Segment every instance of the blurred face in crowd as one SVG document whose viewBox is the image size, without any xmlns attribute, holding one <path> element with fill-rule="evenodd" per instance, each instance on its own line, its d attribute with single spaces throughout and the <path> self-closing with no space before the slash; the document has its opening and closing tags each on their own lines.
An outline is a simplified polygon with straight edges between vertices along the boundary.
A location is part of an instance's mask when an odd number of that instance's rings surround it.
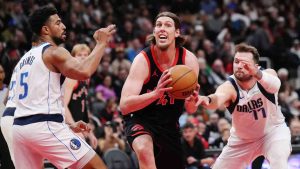
<svg viewBox="0 0 300 169">
<path fill-rule="evenodd" d="M 242 82 L 246 82 L 252 79 L 252 75 L 249 75 L 249 72 L 244 68 L 244 64 L 240 61 L 243 60 L 247 60 L 254 64 L 255 64 L 253 58 L 253 54 L 249 52 L 237 52 L 235 55 L 234 59 L 233 68 L 234 75 L 238 80 Z"/>
<path fill-rule="evenodd" d="M 52 40 L 58 45 L 65 41 L 66 39 L 66 28 L 65 26 L 62 22 L 60 18 L 57 14 L 50 16 L 47 22 L 43 27 L 44 31 L 44 33 L 50 36 L 51 36 Z"/>
<path fill-rule="evenodd" d="M 5 74 L 4 69 L 1 64 L 0 67 L 0 82 L 4 82 L 3 81 L 5 77 Z"/>
<path fill-rule="evenodd" d="M 197 130 L 194 128 L 189 128 L 191 127 L 183 129 L 183 138 L 188 142 L 189 142 L 193 141 L 197 133 Z"/>
<path fill-rule="evenodd" d="M 179 29 L 177 29 L 176 30 L 174 20 L 169 17 L 162 16 L 164 17 L 160 17 L 156 20 L 155 27 L 153 32 L 156 42 L 157 47 L 163 50 L 167 49 L 170 45 L 175 45 L 175 38 L 179 36 L 180 34 L 180 33 Z"/>
<path fill-rule="evenodd" d="M 75 53 L 75 57 L 82 59 L 88 56 L 89 55 L 89 51 L 85 50 L 80 50 L 82 51 L 77 51 L 79 52 Z"/>
</svg>

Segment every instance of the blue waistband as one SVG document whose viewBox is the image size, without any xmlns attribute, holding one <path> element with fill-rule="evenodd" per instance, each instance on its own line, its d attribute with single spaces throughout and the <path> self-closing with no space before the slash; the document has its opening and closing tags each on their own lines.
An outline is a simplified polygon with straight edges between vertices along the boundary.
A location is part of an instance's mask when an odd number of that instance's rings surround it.
<svg viewBox="0 0 300 169">
<path fill-rule="evenodd" d="M 3 118 L 5 116 L 14 116 L 14 113 L 16 109 L 16 107 L 7 107 L 4 112 L 3 114 Z"/>
<path fill-rule="evenodd" d="M 56 122 L 60 123 L 63 122 L 63 116 L 60 114 L 38 114 L 34 115 L 28 116 L 16 118 L 14 119 L 14 123 L 12 124 L 17 125 L 25 125 L 33 123 L 48 121 Z"/>
</svg>

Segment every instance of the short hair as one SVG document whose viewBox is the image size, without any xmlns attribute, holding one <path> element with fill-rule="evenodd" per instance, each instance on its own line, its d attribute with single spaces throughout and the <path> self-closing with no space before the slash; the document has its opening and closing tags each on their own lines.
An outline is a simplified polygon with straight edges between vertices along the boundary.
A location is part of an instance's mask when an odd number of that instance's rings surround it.
<svg viewBox="0 0 300 169">
<path fill-rule="evenodd" d="M 195 127 L 192 123 L 188 122 L 182 126 L 182 130 L 187 129 L 189 128 L 194 129 Z"/>
<path fill-rule="evenodd" d="M 155 21 L 156 22 L 158 18 L 163 17 L 167 17 L 171 18 L 174 22 L 175 26 L 175 29 L 180 29 L 181 25 L 181 23 L 179 17 L 175 14 L 171 12 L 162 12 L 160 13 L 156 16 Z M 175 46 L 178 47 L 183 46 L 186 40 L 183 36 L 179 35 L 181 36 L 176 37 L 175 42 Z M 156 44 L 155 38 L 153 34 L 152 34 L 147 37 L 147 42 L 149 43 Z"/>
<path fill-rule="evenodd" d="M 32 13 L 29 18 L 29 22 L 32 32 L 39 36 L 40 34 L 41 29 L 45 24 L 48 20 L 51 15 L 54 15 L 58 13 L 57 9 L 55 7 L 48 5 L 39 8 Z"/>
<path fill-rule="evenodd" d="M 259 63 L 259 60 L 260 56 L 257 49 L 254 47 L 250 45 L 244 44 L 246 43 L 242 43 L 235 46 L 235 53 L 240 52 L 249 52 L 253 54 L 253 59 L 255 63 Z"/>
<path fill-rule="evenodd" d="M 74 45 L 74 46 L 71 52 L 72 57 L 73 55 L 74 57 L 76 53 L 80 51 L 85 50 L 89 53 L 88 54 L 92 51 L 91 50 L 86 44 L 78 44 Z"/>
</svg>

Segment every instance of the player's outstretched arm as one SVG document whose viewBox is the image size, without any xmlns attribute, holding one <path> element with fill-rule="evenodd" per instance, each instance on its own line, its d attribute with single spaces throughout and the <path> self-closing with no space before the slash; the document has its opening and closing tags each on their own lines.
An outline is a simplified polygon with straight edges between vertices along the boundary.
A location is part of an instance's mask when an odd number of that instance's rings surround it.
<svg viewBox="0 0 300 169">
<path fill-rule="evenodd" d="M 229 81 L 226 81 L 226 82 L 220 85 L 217 89 L 215 93 L 208 96 L 198 96 L 198 100 L 196 104 L 199 105 L 200 105 L 208 109 L 216 109 L 222 106 L 227 106 L 236 99 L 236 92 L 234 88 Z"/>
<path fill-rule="evenodd" d="M 48 48 L 43 55 L 44 62 L 50 70 L 54 70 L 61 73 L 67 77 L 78 80 L 84 80 L 90 77 L 96 70 L 104 53 L 106 47 L 111 36 L 116 32 L 115 25 L 110 25 L 105 28 L 98 29 L 94 34 L 94 38 L 96 42 L 96 46 L 95 47 L 88 57 L 86 57 L 83 59 L 77 59 L 71 56 L 71 55 L 65 48 L 61 47 L 57 47 L 53 46 Z"/>
</svg>

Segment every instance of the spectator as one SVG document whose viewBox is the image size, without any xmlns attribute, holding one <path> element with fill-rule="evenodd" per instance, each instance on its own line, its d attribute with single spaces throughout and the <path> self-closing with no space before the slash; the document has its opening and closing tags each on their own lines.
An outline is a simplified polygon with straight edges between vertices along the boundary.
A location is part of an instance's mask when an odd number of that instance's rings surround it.
<svg viewBox="0 0 300 169">
<path fill-rule="evenodd" d="M 213 165 L 214 159 L 210 157 L 206 156 L 204 147 L 201 141 L 197 136 L 197 131 L 193 124 L 191 123 L 186 123 L 182 128 L 183 135 L 183 139 L 182 143 L 184 154 L 184 158 L 186 163 L 187 169 L 209 169 L 208 165 L 209 166 Z"/>
<path fill-rule="evenodd" d="M 122 140 L 117 132 L 116 125 L 116 124 L 109 121 L 105 123 L 104 128 L 104 138 L 100 138 L 98 141 L 99 146 L 101 151 L 103 154 L 108 150 L 114 148 L 120 149 L 120 150 L 124 151 L 125 149 L 125 144 L 124 140 Z"/>
<path fill-rule="evenodd" d="M 291 120 L 290 126 L 291 134 L 292 138 L 291 136 L 291 143 L 294 144 L 300 144 L 300 123 L 299 119 L 295 118 L 296 119 Z"/>
</svg>

